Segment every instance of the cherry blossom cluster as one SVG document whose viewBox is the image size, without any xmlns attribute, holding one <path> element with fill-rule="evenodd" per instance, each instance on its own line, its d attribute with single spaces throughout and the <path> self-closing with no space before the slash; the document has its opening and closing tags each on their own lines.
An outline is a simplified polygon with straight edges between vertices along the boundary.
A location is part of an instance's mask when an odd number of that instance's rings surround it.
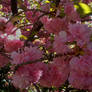
<svg viewBox="0 0 92 92">
<path fill-rule="evenodd" d="M 54 87 L 58 88 L 61 87 L 67 81 L 68 81 L 70 86 L 77 89 L 89 90 L 90 92 L 92 89 L 92 28 L 83 21 L 82 20 L 90 19 L 92 17 L 88 16 L 84 17 L 80 17 L 80 15 L 77 11 L 77 10 L 74 6 L 75 0 L 60 0 L 59 3 L 53 6 L 54 0 L 49 0 L 47 4 L 45 0 L 39 1 L 41 0 L 35 0 L 35 2 L 39 4 L 33 6 L 35 7 L 31 7 L 31 4 L 29 0 L 23 0 L 22 7 L 18 7 L 21 8 L 21 9 L 17 15 L 10 17 L 11 16 L 5 17 L 0 17 L 0 67 L 4 67 L 5 65 L 10 64 L 11 70 L 9 71 L 13 71 L 13 73 L 10 78 L 11 82 L 16 88 L 25 89 L 29 88 L 31 85 L 36 84 L 42 87 L 49 87 L 47 88 Z M 10 0 L 6 0 L 6 3 L 2 0 L 1 0 L 2 7 L 1 11 L 9 13 L 11 12 L 10 6 L 11 4 Z M 92 0 L 80 0 L 76 3 L 82 2 L 86 4 L 92 2 Z M 17 21 L 15 16 L 20 17 L 18 21 Z"/>
</svg>

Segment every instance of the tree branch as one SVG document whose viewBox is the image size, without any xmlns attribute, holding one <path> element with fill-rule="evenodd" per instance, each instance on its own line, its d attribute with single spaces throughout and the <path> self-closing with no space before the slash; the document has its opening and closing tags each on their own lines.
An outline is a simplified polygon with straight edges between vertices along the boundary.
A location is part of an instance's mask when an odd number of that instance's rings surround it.
<svg viewBox="0 0 92 92">
<path fill-rule="evenodd" d="M 11 6 L 12 14 L 14 15 L 18 13 L 17 2 L 17 0 L 11 0 Z"/>
</svg>

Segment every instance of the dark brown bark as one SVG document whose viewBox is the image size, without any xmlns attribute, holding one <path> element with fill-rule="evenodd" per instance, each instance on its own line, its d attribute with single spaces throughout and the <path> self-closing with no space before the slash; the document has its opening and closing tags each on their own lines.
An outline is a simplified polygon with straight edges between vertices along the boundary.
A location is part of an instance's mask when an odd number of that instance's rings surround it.
<svg viewBox="0 0 92 92">
<path fill-rule="evenodd" d="M 12 15 L 14 15 L 18 13 L 17 4 L 17 0 L 11 0 L 11 5 Z"/>
</svg>

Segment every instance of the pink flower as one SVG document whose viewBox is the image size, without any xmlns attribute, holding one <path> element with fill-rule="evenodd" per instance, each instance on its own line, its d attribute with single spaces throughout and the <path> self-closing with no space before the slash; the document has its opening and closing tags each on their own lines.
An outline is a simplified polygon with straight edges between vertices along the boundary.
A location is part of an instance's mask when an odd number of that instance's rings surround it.
<svg viewBox="0 0 92 92">
<path fill-rule="evenodd" d="M 14 26 L 10 21 L 9 23 L 7 23 L 5 27 L 6 27 L 5 30 L 5 31 L 7 34 L 11 34 L 14 30 L 15 29 L 17 28 L 15 27 Z"/>
<path fill-rule="evenodd" d="M 70 40 L 73 41 L 77 41 L 77 45 L 81 47 L 89 42 L 90 38 L 90 36 L 92 33 L 87 26 L 88 25 L 80 24 L 70 24 L 69 26 L 69 30 L 68 31 L 70 34 Z"/>
<path fill-rule="evenodd" d="M 77 21 L 80 20 L 79 16 L 75 8 L 74 7 L 73 3 L 69 3 L 69 2 L 65 4 L 64 11 L 66 15 L 69 20 Z"/>
<path fill-rule="evenodd" d="M 11 63 L 14 64 L 20 64 L 24 62 L 24 55 L 16 52 L 12 52 L 11 54 L 11 58 L 14 60 L 11 60 Z"/>
<path fill-rule="evenodd" d="M 50 20 L 48 16 L 44 16 L 40 18 L 40 21 L 44 24 L 45 24 Z"/>
<path fill-rule="evenodd" d="M 20 88 L 22 89 L 30 86 L 32 84 L 30 83 L 35 83 L 39 81 L 40 77 L 42 76 L 42 72 L 43 72 L 41 68 L 39 67 L 43 65 L 42 63 L 33 63 L 35 64 L 24 65 L 26 66 L 19 67 L 15 74 L 13 75 L 12 80 L 13 78 L 12 82 L 15 87 Z"/>
<path fill-rule="evenodd" d="M 31 47 L 31 45 L 28 49 L 28 47 L 25 47 L 24 51 L 23 55 L 24 53 L 24 60 L 27 61 L 31 61 L 29 60 L 33 61 L 37 60 L 41 58 L 42 58 L 42 52 L 36 47 Z"/>
<path fill-rule="evenodd" d="M 40 16 L 40 12 L 34 11 L 29 11 L 25 12 L 26 16 L 29 21 L 33 23 L 37 21 L 38 17 Z"/>
<path fill-rule="evenodd" d="M 2 6 L 1 11 L 7 13 L 11 12 L 11 6 L 10 8 L 11 3 L 10 0 L 4 0 L 6 1 L 2 0 L 1 1 L 1 3 L 3 7 Z"/>
<path fill-rule="evenodd" d="M 62 19 L 58 18 L 54 18 L 47 20 L 47 22 L 45 23 L 44 24 L 45 29 L 50 33 L 54 33 L 57 34 L 62 30 L 66 30 L 67 28 L 67 23 L 65 18 Z"/>
<path fill-rule="evenodd" d="M 25 47 L 23 52 L 22 50 L 22 53 L 16 52 L 12 52 L 11 54 L 11 58 L 14 60 L 11 60 L 11 63 L 14 64 L 20 64 L 24 62 L 32 61 L 39 60 L 41 57 L 42 59 L 42 53 L 37 47 L 33 47 L 29 46 L 31 47 Z"/>
<path fill-rule="evenodd" d="M 56 51 L 58 53 L 67 53 L 69 50 L 70 52 L 70 50 L 66 44 L 64 43 L 67 42 L 67 33 L 65 31 L 61 31 L 58 36 L 57 34 L 54 39 L 55 40 L 53 44 L 53 48 L 55 52 Z"/>
<path fill-rule="evenodd" d="M 72 58 L 70 62 L 70 72 L 69 81 L 72 86 L 79 89 L 85 89 L 92 90 L 92 54 L 90 55 L 80 56 L 80 58 L 76 57 Z"/>
<path fill-rule="evenodd" d="M 17 32 L 15 31 L 16 27 L 11 23 L 13 22 L 9 22 L 7 23 L 8 20 L 6 18 L 2 17 L 0 19 L 0 33 L 10 35 Z M 16 30 L 19 31 L 19 30 L 20 29 Z"/>
<path fill-rule="evenodd" d="M 30 2 L 28 0 L 24 0 L 24 3 L 25 7 L 29 8 L 30 10 Z"/>
<path fill-rule="evenodd" d="M 15 39 L 13 40 L 6 40 L 4 44 L 4 47 L 7 52 L 12 52 L 17 50 L 23 46 L 24 45 L 23 41 L 22 41 Z"/>
<path fill-rule="evenodd" d="M 68 62 L 66 62 L 62 59 L 64 58 L 58 58 L 54 59 L 54 61 L 52 63 L 47 65 L 47 67 L 43 73 L 43 74 L 40 80 L 39 79 L 40 85 L 41 85 L 45 87 L 53 87 L 51 86 L 59 87 L 63 84 L 65 84 L 63 83 L 67 80 L 69 71 Z"/>
</svg>

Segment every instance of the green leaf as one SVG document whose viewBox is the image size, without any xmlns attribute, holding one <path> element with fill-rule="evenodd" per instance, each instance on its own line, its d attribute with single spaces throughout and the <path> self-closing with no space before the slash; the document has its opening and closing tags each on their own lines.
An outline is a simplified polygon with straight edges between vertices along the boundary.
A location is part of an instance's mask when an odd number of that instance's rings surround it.
<svg viewBox="0 0 92 92">
<path fill-rule="evenodd" d="M 80 17 L 86 17 L 84 16 L 88 15 L 92 14 L 92 10 L 90 6 L 84 3 L 79 3 L 75 5 L 74 6 L 77 10 L 80 15 Z"/>
<path fill-rule="evenodd" d="M 49 2 L 51 1 L 47 0 L 43 3 L 51 3 Z"/>
</svg>

